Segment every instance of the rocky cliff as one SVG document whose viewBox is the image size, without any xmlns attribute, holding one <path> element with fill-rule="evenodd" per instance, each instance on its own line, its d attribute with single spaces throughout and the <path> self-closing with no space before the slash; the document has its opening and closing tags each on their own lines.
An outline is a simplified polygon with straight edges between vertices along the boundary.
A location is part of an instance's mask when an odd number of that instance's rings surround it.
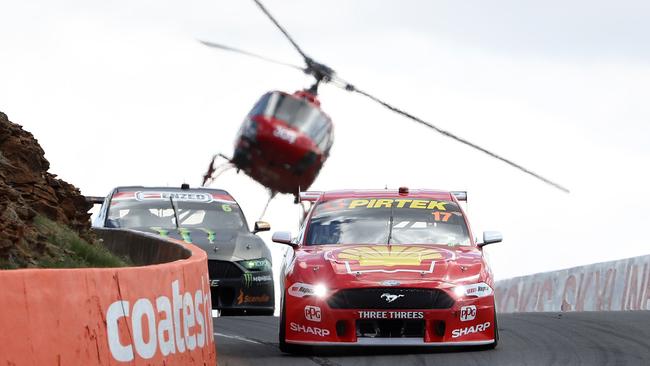
<svg viewBox="0 0 650 366">
<path fill-rule="evenodd" d="M 87 203 L 77 188 L 49 173 L 49 163 L 44 156 L 44 152 L 33 135 L 10 121 L 4 113 L 0 112 L 0 265 L 11 268 L 38 266 L 44 258 L 50 262 L 63 261 L 62 257 L 66 255 L 67 249 L 52 245 L 48 234 L 35 225 L 35 219 L 43 217 L 70 229 L 82 238 L 92 242 L 92 236 L 90 232 L 88 211 L 92 205 Z"/>
</svg>

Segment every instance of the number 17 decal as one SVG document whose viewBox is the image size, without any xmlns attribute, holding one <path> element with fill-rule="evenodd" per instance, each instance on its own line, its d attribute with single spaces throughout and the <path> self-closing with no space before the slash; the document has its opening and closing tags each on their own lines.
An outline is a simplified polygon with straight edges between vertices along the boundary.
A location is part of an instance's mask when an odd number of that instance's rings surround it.
<svg viewBox="0 0 650 366">
<path fill-rule="evenodd" d="M 447 222 L 451 216 L 452 214 L 449 212 L 444 212 L 436 211 L 431 213 L 434 217 L 434 220 L 437 221 Z"/>
</svg>

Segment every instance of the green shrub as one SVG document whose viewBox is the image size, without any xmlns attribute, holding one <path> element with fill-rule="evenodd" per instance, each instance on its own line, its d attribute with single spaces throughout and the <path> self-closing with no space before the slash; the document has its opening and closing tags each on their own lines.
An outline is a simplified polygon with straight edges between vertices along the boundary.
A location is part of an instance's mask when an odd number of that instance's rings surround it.
<svg viewBox="0 0 650 366">
<path fill-rule="evenodd" d="M 34 218 L 34 223 L 37 230 L 47 238 L 46 250 L 54 255 L 44 256 L 37 260 L 39 268 L 76 268 L 99 267 L 122 267 L 131 265 L 127 258 L 121 258 L 113 254 L 99 242 L 89 243 L 80 237 L 76 232 L 65 226 L 40 215 Z"/>
</svg>

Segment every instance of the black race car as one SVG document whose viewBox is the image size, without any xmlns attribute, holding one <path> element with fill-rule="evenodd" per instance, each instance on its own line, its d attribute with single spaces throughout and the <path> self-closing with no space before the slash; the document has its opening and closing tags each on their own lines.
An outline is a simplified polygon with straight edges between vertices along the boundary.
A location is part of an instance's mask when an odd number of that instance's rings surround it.
<svg viewBox="0 0 650 366">
<path fill-rule="evenodd" d="M 180 188 L 131 186 L 115 188 L 103 201 L 100 211 L 93 223 L 93 227 L 112 228 L 123 228 L 157 234 L 163 237 L 175 238 L 196 245 L 205 250 L 208 256 L 208 263 L 213 309 L 221 310 L 223 314 L 274 314 L 274 289 L 271 254 L 263 240 L 254 234 L 270 229 L 270 224 L 260 221 L 256 222 L 254 230 L 250 232 L 245 218 L 235 199 L 227 191 L 216 189 L 194 188 L 184 185 Z"/>
</svg>

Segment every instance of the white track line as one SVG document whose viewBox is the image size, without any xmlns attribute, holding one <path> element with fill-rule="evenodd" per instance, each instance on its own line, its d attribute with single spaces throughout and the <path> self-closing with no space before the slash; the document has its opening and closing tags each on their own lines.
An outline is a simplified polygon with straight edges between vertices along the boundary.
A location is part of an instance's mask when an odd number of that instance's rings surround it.
<svg viewBox="0 0 650 366">
<path fill-rule="evenodd" d="M 231 335 L 215 332 L 214 335 L 218 337 L 222 337 L 226 338 L 233 339 L 250 343 L 259 344 L 263 344 L 263 343 L 253 340 L 243 337 L 239 336 Z"/>
</svg>

